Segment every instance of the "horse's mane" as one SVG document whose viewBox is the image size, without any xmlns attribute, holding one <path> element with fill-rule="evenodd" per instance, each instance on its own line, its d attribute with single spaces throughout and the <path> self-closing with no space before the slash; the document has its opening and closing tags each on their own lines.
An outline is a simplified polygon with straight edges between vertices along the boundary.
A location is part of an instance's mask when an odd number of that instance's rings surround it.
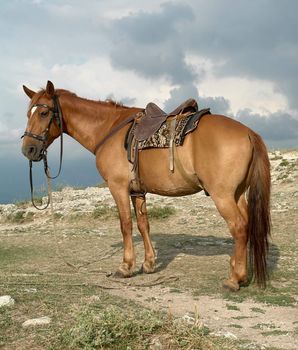
<svg viewBox="0 0 298 350">
<path fill-rule="evenodd" d="M 108 104 L 118 107 L 127 108 L 131 108 L 127 106 L 122 103 L 123 102 L 118 102 L 110 98 L 108 98 L 104 101 L 99 100 L 100 103 Z"/>
<path fill-rule="evenodd" d="M 131 108 L 122 104 L 124 103 L 118 102 L 110 98 L 108 98 L 105 100 L 94 100 L 82 97 L 77 96 L 76 94 L 68 90 L 64 89 L 57 89 L 56 91 L 59 96 L 68 94 L 72 96 L 76 97 L 82 100 L 89 101 L 106 105 L 109 105 L 117 107 L 126 108 Z M 44 89 L 43 92 L 45 91 Z"/>
<path fill-rule="evenodd" d="M 124 103 L 118 102 L 110 98 L 107 99 L 103 101 L 101 100 L 94 100 L 78 96 L 74 93 L 68 90 L 64 89 L 56 89 L 55 92 L 58 96 L 66 96 L 75 97 L 79 103 L 80 99 L 82 101 L 90 102 L 94 104 L 99 104 L 103 106 L 111 106 L 128 109 L 133 107 L 129 107 L 122 104 Z M 40 89 L 33 97 L 31 101 L 30 106 L 36 104 L 41 96 L 46 93 L 46 89 Z"/>
</svg>

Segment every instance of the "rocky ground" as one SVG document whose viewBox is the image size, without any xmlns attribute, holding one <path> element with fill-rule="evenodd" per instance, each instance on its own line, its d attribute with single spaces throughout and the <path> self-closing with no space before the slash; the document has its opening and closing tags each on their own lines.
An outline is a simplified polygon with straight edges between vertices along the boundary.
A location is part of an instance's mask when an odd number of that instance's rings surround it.
<svg viewBox="0 0 298 350">
<path fill-rule="evenodd" d="M 9 264 L 2 263 L 2 280 L 9 281 L 19 277 L 23 274 L 34 279 L 38 275 L 69 274 L 72 269 L 76 269 L 76 277 L 85 283 L 96 281 L 107 286 L 111 295 L 119 296 L 136 301 L 141 305 L 152 309 L 163 310 L 189 322 L 206 326 L 214 336 L 230 338 L 243 341 L 238 348 L 255 349 L 298 349 L 297 270 L 298 184 L 298 151 L 276 152 L 270 153 L 272 172 L 272 211 L 273 233 L 269 259 L 271 274 L 271 283 L 264 292 L 252 284 L 234 295 L 225 294 L 220 287 L 221 281 L 228 272 L 228 262 L 232 247 L 232 242 L 225 225 L 218 213 L 211 199 L 201 193 L 179 199 L 147 195 L 148 208 L 152 210 L 151 227 L 152 237 L 157 254 L 157 273 L 150 275 L 137 274 L 131 278 L 119 281 L 110 276 L 110 272 L 116 270 L 122 254 L 118 220 L 113 200 L 107 188 L 89 188 L 77 190 L 68 187 L 53 193 L 55 227 L 52 226 L 51 210 L 37 211 L 28 203 L 18 203 L 7 205 L 0 205 L 0 235 L 4 248 L 15 249 L 14 254 L 18 254 L 16 247 L 29 247 L 33 249 L 44 249 L 44 254 L 40 255 L 33 265 L 26 256 L 12 259 Z M 142 261 L 143 247 L 135 226 L 134 235 L 139 267 Z M 51 244 L 55 247 L 56 256 L 47 252 Z"/>
</svg>

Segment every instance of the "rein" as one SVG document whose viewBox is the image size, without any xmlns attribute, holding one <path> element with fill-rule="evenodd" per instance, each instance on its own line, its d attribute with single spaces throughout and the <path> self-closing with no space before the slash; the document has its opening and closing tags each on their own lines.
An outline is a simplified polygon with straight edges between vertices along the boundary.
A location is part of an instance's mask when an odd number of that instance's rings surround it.
<svg viewBox="0 0 298 350">
<path fill-rule="evenodd" d="M 34 207 L 38 210 L 43 210 L 47 209 L 51 201 L 51 197 L 50 193 L 51 189 L 51 185 L 50 180 L 57 178 L 60 175 L 62 167 L 63 151 L 63 116 L 60 104 L 57 95 L 54 95 L 52 99 L 53 99 L 54 106 L 53 108 L 45 104 L 35 104 L 31 107 L 43 107 L 48 109 L 52 114 L 47 128 L 43 131 L 42 135 L 37 135 L 30 132 L 25 131 L 21 138 L 25 137 L 25 136 L 33 138 L 43 143 L 41 154 L 44 165 L 44 172 L 48 181 L 48 199 L 46 205 L 43 207 L 38 207 L 34 200 L 34 195 L 33 176 L 32 172 L 33 164 L 32 160 L 29 160 L 29 176 L 31 196 L 31 201 Z M 54 119 L 56 120 L 60 129 L 60 147 L 59 168 L 57 173 L 55 176 L 51 176 L 49 170 L 47 159 L 47 148 L 48 136 L 49 130 Z"/>
<path fill-rule="evenodd" d="M 121 129 L 128 124 L 132 122 L 138 117 L 139 113 L 135 113 L 137 114 L 134 114 L 127 119 L 126 119 L 113 128 L 96 146 L 93 153 L 96 154 L 99 148 L 110 138 L 117 132 Z"/>
</svg>

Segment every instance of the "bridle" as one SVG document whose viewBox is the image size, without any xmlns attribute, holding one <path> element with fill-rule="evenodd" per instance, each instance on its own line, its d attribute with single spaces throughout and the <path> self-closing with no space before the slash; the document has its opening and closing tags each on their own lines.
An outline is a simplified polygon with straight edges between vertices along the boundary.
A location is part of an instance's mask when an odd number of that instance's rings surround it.
<svg viewBox="0 0 298 350">
<path fill-rule="evenodd" d="M 34 107 L 41 107 L 45 108 L 52 113 L 48 125 L 40 136 L 31 132 L 25 131 L 21 138 L 26 137 L 24 136 L 30 137 L 42 143 L 41 155 L 41 159 L 43 159 L 44 167 L 44 171 L 46 176 L 48 180 L 57 178 L 61 173 L 63 153 L 63 115 L 57 94 L 52 97 L 53 103 L 53 107 L 48 106 L 47 104 L 43 104 L 37 103 L 31 106 L 31 110 Z M 57 173 L 55 176 L 51 176 L 49 170 L 47 159 L 47 147 L 49 132 L 51 126 L 54 120 L 56 121 L 60 130 L 60 149 L 59 168 Z M 29 160 L 29 173 L 31 196 L 31 200 L 34 207 L 39 210 L 43 210 L 47 209 L 50 203 L 50 197 L 48 194 L 48 199 L 47 204 L 43 207 L 39 207 L 35 204 L 34 197 L 33 183 L 32 168 L 32 160 Z"/>
</svg>

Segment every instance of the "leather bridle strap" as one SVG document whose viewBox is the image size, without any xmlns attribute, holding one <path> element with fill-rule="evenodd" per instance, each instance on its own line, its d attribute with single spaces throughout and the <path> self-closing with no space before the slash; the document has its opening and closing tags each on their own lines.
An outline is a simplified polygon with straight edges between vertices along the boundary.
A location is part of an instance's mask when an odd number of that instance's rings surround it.
<svg viewBox="0 0 298 350">
<path fill-rule="evenodd" d="M 29 173 L 30 185 L 31 201 L 33 206 L 38 210 L 43 210 L 47 209 L 50 203 L 50 197 L 48 194 L 48 198 L 47 202 L 44 207 L 38 207 L 35 202 L 34 197 L 33 181 L 32 166 L 32 162 L 30 159 L 29 164 Z M 48 171 L 48 170 L 46 157 L 43 157 L 44 165 L 44 170 L 47 175 Z"/>
<path fill-rule="evenodd" d="M 52 108 L 45 104 L 36 104 L 33 106 L 47 108 L 52 111 L 52 115 L 48 125 L 44 131 L 42 135 L 37 135 L 30 132 L 25 131 L 22 137 L 26 136 L 31 137 L 43 143 L 42 157 L 44 164 L 44 171 L 49 183 L 50 180 L 56 178 L 60 175 L 62 167 L 63 151 L 63 117 L 61 108 L 58 97 L 57 95 L 54 95 L 53 98 L 54 107 Z M 56 119 L 60 130 L 60 149 L 59 168 L 57 173 L 55 176 L 51 176 L 49 170 L 47 160 L 47 156 L 46 143 L 48 139 L 48 133 L 53 120 Z M 43 207 L 39 207 L 35 204 L 34 199 L 33 181 L 32 166 L 32 162 L 30 159 L 29 164 L 29 176 L 30 182 L 31 200 L 34 207 L 38 210 L 43 210 L 47 209 L 50 203 L 50 197 L 48 194 L 48 199 L 47 204 Z"/>
<path fill-rule="evenodd" d="M 134 121 L 138 115 L 139 113 L 135 114 L 132 115 L 132 116 L 127 119 L 126 119 L 113 128 L 96 146 L 93 153 L 96 155 L 97 152 L 100 147 L 109 139 L 121 129 L 128 124 Z"/>
<path fill-rule="evenodd" d="M 54 108 L 54 114 L 57 119 L 59 127 L 60 127 L 60 151 L 59 164 L 59 168 L 57 174 L 54 176 L 49 176 L 51 175 L 47 172 L 49 171 L 45 171 L 47 177 L 51 179 L 55 179 L 60 175 L 62 167 L 63 153 L 63 116 L 61 108 L 57 94 L 53 96 Z M 47 166 L 47 161 L 46 164 Z"/>
</svg>

